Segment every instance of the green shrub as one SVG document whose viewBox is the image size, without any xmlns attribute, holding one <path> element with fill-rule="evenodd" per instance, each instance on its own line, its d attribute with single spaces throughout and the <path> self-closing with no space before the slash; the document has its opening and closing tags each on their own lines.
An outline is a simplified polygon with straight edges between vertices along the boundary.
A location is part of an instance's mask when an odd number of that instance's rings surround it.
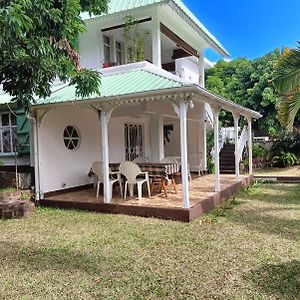
<svg viewBox="0 0 300 300">
<path fill-rule="evenodd" d="M 300 134 L 287 132 L 281 132 L 278 136 L 274 142 L 271 150 L 272 160 L 272 165 L 278 167 L 284 167 L 296 165 L 300 163 L 299 154 L 300 156 Z"/>
<path fill-rule="evenodd" d="M 287 167 L 299 164 L 299 158 L 293 153 L 281 151 L 279 155 L 273 156 L 272 161 L 272 165 L 276 167 Z"/>
<path fill-rule="evenodd" d="M 254 144 L 252 151 L 253 158 L 254 157 L 262 157 L 266 158 L 268 155 L 268 150 L 259 144 Z"/>
<path fill-rule="evenodd" d="M 299 157 L 300 153 L 300 134 L 296 133 L 285 132 L 281 132 L 276 139 L 273 144 L 271 151 L 272 156 L 277 156 L 281 154 L 282 152 L 287 153 L 289 152 L 294 154 Z"/>
</svg>

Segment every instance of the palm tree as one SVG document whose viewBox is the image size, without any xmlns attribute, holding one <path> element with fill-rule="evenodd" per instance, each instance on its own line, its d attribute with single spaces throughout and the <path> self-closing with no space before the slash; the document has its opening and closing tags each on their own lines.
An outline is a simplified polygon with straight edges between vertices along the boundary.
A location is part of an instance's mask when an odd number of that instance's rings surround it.
<svg viewBox="0 0 300 300">
<path fill-rule="evenodd" d="M 283 125 L 287 125 L 289 129 L 293 128 L 294 121 L 297 114 L 300 108 L 300 48 L 299 46 L 293 49 L 286 49 L 283 51 L 281 59 L 278 64 L 278 72 L 279 76 L 273 80 L 277 89 L 283 95 L 282 100 L 279 107 L 278 113 L 280 121 Z M 300 44 L 300 42 L 297 43 Z"/>
</svg>

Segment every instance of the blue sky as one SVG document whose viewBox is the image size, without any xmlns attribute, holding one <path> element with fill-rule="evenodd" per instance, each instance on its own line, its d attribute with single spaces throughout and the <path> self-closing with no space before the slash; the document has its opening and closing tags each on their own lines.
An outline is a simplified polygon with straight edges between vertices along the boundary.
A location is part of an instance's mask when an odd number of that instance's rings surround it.
<svg viewBox="0 0 300 300">
<path fill-rule="evenodd" d="M 218 39 L 230 53 L 232 58 L 242 57 L 253 58 L 259 57 L 277 48 L 281 48 L 285 46 L 292 47 L 296 47 L 296 41 L 300 41 L 300 0 L 286 0 L 284 1 L 274 0 L 195 0 L 182 0 L 198 18 Z M 214 62 L 221 57 L 209 51 L 205 55 Z"/>
</svg>

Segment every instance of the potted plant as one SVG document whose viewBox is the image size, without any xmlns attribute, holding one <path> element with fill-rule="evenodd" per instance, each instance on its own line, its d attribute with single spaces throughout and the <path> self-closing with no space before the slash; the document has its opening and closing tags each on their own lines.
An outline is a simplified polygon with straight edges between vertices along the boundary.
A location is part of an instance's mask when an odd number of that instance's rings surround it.
<svg viewBox="0 0 300 300">
<path fill-rule="evenodd" d="M 125 46 L 127 50 L 127 60 L 130 64 L 131 63 L 137 62 L 145 60 L 145 41 L 149 32 L 146 30 L 142 29 L 139 23 L 134 17 L 130 16 L 127 16 L 123 19 L 125 20 L 124 33 L 125 42 Z"/>
</svg>

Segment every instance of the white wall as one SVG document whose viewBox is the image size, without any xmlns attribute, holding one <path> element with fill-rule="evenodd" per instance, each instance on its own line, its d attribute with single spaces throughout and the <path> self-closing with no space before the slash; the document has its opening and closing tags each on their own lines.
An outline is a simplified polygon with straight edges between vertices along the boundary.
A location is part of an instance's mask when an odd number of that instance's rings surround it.
<svg viewBox="0 0 300 300">
<path fill-rule="evenodd" d="M 151 146 L 149 128 L 149 119 L 145 116 L 141 117 L 133 116 L 127 116 L 125 117 L 112 117 L 109 122 L 109 150 L 110 162 L 114 162 L 117 163 L 121 162 L 125 160 L 125 147 L 124 132 L 124 128 L 125 124 L 134 124 L 143 125 L 144 133 L 144 151 L 145 151 L 144 155 L 151 158 Z"/>
<path fill-rule="evenodd" d="M 91 26 L 91 25 L 87 27 L 87 32 L 85 32 L 79 36 L 79 52 L 81 60 L 80 62 L 82 67 L 84 67 L 90 69 L 98 69 L 102 68 L 102 63 L 101 58 L 103 50 L 103 44 L 101 39 L 102 37 L 101 33 L 96 26 Z"/>
<path fill-rule="evenodd" d="M 184 79 L 189 82 L 197 84 L 199 83 L 199 65 L 196 63 L 190 58 L 180 58 L 182 59 L 177 59 L 175 60 L 175 64 L 176 74 L 178 74 L 178 76 Z"/>
<path fill-rule="evenodd" d="M 77 107 L 69 107 L 50 111 L 45 116 L 38 130 L 39 156 L 40 168 L 41 193 L 87 184 L 93 181 L 87 176 L 90 167 L 93 161 L 97 160 L 101 160 L 101 147 L 100 124 L 97 112 L 90 109 L 85 109 Z M 63 141 L 63 133 L 66 126 L 75 126 L 79 131 L 81 139 L 79 149 L 71 151 L 66 148 Z"/>
</svg>

